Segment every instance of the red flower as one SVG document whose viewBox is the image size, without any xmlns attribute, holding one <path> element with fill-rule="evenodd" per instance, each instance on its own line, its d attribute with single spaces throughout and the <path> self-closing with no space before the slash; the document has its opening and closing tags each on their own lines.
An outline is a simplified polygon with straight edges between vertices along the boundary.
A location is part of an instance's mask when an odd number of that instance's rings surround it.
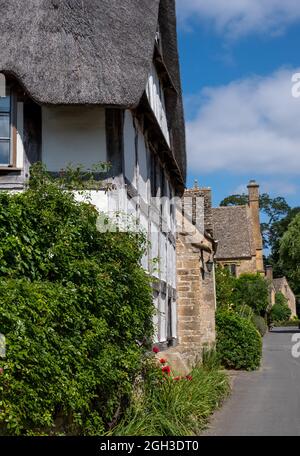
<svg viewBox="0 0 300 456">
<path fill-rule="evenodd" d="M 160 350 L 159 349 L 157 346 L 154 346 L 152 350 L 153 352 L 157 354 L 157 352 L 158 354 Z"/>
<path fill-rule="evenodd" d="M 178 381 L 182 379 L 182 377 L 178 376 L 173 378 L 174 381 Z"/>
<path fill-rule="evenodd" d="M 162 369 L 162 372 L 167 374 L 170 375 L 171 370 L 170 366 L 166 365 L 168 366 L 164 366 Z"/>
<path fill-rule="evenodd" d="M 159 360 L 161 364 L 166 364 L 167 362 L 167 360 L 163 358 L 162 358 Z"/>
<path fill-rule="evenodd" d="M 2 368 L 0 368 L 0 374 L 1 376 L 4 372 L 4 369 Z"/>
<path fill-rule="evenodd" d="M 187 380 L 192 381 L 192 376 L 191 375 L 187 375 L 186 378 Z"/>
</svg>

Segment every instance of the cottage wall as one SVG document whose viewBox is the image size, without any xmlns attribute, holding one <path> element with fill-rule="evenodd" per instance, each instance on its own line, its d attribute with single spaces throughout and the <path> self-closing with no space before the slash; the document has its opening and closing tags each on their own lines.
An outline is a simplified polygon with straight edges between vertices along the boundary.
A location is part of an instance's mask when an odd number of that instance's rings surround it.
<svg viewBox="0 0 300 456">
<path fill-rule="evenodd" d="M 177 235 L 177 276 L 178 346 L 167 353 L 169 359 L 171 355 L 172 363 L 179 372 L 188 371 L 199 361 L 201 361 L 204 349 L 208 349 L 214 347 L 216 339 L 215 322 L 216 300 L 214 267 L 210 272 L 206 263 L 213 261 L 214 253 L 213 240 L 205 233 L 201 218 L 196 220 L 197 198 L 203 198 L 198 191 L 186 191 L 183 206 L 184 216 L 180 207 L 177 213 L 177 221 L 179 231 Z"/>
<path fill-rule="evenodd" d="M 101 107 L 42 107 L 42 160 L 49 171 L 59 171 L 70 163 L 74 166 L 82 165 L 86 168 L 90 168 L 94 164 L 107 161 L 106 144 L 105 117 L 105 109 Z"/>
</svg>

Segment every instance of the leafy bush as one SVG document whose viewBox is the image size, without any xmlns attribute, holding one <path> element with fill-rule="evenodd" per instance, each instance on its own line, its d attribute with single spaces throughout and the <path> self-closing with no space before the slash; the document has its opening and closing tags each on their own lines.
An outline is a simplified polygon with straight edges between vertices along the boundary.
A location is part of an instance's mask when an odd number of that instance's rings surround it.
<svg viewBox="0 0 300 456">
<path fill-rule="evenodd" d="M 235 304 L 234 292 L 236 284 L 236 278 L 232 275 L 228 269 L 218 266 L 216 269 L 216 294 L 217 304 L 218 308 L 228 309 L 228 310 L 233 308 Z"/>
<path fill-rule="evenodd" d="M 252 322 L 232 312 L 224 311 L 218 311 L 216 316 L 217 338 L 217 351 L 219 352 L 222 363 L 226 368 L 253 370 L 259 367 L 262 353 L 262 340 L 260 335 L 254 326 Z"/>
<path fill-rule="evenodd" d="M 278 326 L 285 327 L 299 327 L 300 323 L 300 320 L 298 319 L 293 319 L 295 320 L 281 321 L 275 321 L 274 324 L 275 327 L 280 327 Z"/>
<path fill-rule="evenodd" d="M 134 379 L 139 372 L 144 349 L 140 348 L 136 342 L 151 338 L 153 307 L 149 278 L 140 265 L 145 243 L 144 236 L 127 233 L 99 233 L 96 228 L 97 212 L 90 204 L 76 202 L 71 192 L 65 192 L 54 182 L 44 176 L 35 175 L 33 170 L 33 186 L 23 193 L 11 195 L 0 193 L 0 332 L 6 336 L 7 346 L 6 359 L 0 362 L 3 373 L 0 377 L 0 426 L 4 434 L 101 434 L 113 422 L 117 412 L 130 396 Z"/>
<path fill-rule="evenodd" d="M 172 375 L 162 374 L 160 369 L 151 366 L 146 369 L 143 383 L 141 383 L 133 400 L 124 417 L 111 434 L 118 436 L 177 436 L 198 435 L 204 429 L 211 414 L 222 402 L 229 391 L 229 384 L 227 375 L 215 368 L 209 368 L 204 366 L 196 367 L 189 376 L 181 378 Z"/>
<path fill-rule="evenodd" d="M 288 305 L 288 299 L 283 295 L 284 294 L 280 292 L 276 292 L 275 297 L 275 304 L 284 305 Z"/>
<path fill-rule="evenodd" d="M 250 321 L 251 321 L 254 315 L 255 315 L 253 310 L 250 306 L 246 305 L 237 305 L 234 309 L 235 312 L 240 316 Z"/>
<path fill-rule="evenodd" d="M 288 302 L 284 295 L 281 292 L 277 292 L 275 298 L 275 303 L 270 312 L 270 317 L 271 321 L 277 322 L 281 322 L 288 321 L 290 318 L 292 313 L 290 308 L 288 306 L 287 302 Z"/>
<path fill-rule="evenodd" d="M 266 334 L 267 330 L 268 329 L 267 324 L 264 318 L 257 315 L 255 315 L 252 317 L 252 321 L 254 325 L 259 332 L 262 337 Z"/>
<path fill-rule="evenodd" d="M 237 305 L 247 305 L 252 308 L 255 314 L 259 315 L 264 316 L 269 303 L 268 292 L 268 284 L 264 277 L 258 274 L 243 274 L 237 279 L 234 293 L 235 297 L 235 301 Z"/>
</svg>

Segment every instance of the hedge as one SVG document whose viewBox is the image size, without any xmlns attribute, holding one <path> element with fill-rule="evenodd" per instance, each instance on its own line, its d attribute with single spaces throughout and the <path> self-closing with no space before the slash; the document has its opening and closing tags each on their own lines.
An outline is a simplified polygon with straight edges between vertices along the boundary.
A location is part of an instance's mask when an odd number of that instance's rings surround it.
<svg viewBox="0 0 300 456">
<path fill-rule="evenodd" d="M 141 344 L 151 338 L 153 331 L 152 321 L 153 309 L 151 288 L 148 277 L 140 265 L 145 246 L 144 235 L 124 233 L 99 233 L 96 227 L 98 214 L 94 207 L 87 203 L 78 203 L 71 192 L 66 192 L 39 169 L 33 169 L 33 185 L 23 193 L 11 195 L 0 193 L 0 333 L 5 334 L 7 345 L 6 359 L 0 361 L 0 433 L 14 435 L 35 434 L 55 434 L 100 435 L 111 427 L 130 397 L 134 380 L 139 372 L 145 347 Z"/>
<path fill-rule="evenodd" d="M 259 332 L 262 337 L 265 335 L 268 329 L 267 324 L 264 318 L 256 315 L 255 314 L 252 318 L 252 321 L 254 325 Z"/>
<path fill-rule="evenodd" d="M 220 356 L 221 361 L 224 367 L 231 369 L 239 369 L 254 370 L 259 368 L 262 354 L 262 339 L 259 333 L 254 326 L 252 322 L 232 312 L 222 310 L 217 312 L 216 318 L 217 336 L 217 350 Z"/>
</svg>

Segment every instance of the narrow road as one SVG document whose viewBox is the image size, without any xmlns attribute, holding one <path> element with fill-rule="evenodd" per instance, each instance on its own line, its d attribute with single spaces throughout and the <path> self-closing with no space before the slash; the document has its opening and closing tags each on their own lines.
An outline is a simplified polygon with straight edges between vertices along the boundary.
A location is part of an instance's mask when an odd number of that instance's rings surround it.
<svg viewBox="0 0 300 456">
<path fill-rule="evenodd" d="M 233 374 L 233 388 L 231 397 L 227 400 L 222 408 L 213 416 L 208 430 L 203 435 L 214 436 L 300 436 L 300 358 L 292 358 L 291 349 L 294 344 L 292 340 L 293 334 L 300 332 L 297 328 L 275 328 L 272 332 L 265 336 L 262 367 L 257 372 L 242 372 Z"/>
</svg>

